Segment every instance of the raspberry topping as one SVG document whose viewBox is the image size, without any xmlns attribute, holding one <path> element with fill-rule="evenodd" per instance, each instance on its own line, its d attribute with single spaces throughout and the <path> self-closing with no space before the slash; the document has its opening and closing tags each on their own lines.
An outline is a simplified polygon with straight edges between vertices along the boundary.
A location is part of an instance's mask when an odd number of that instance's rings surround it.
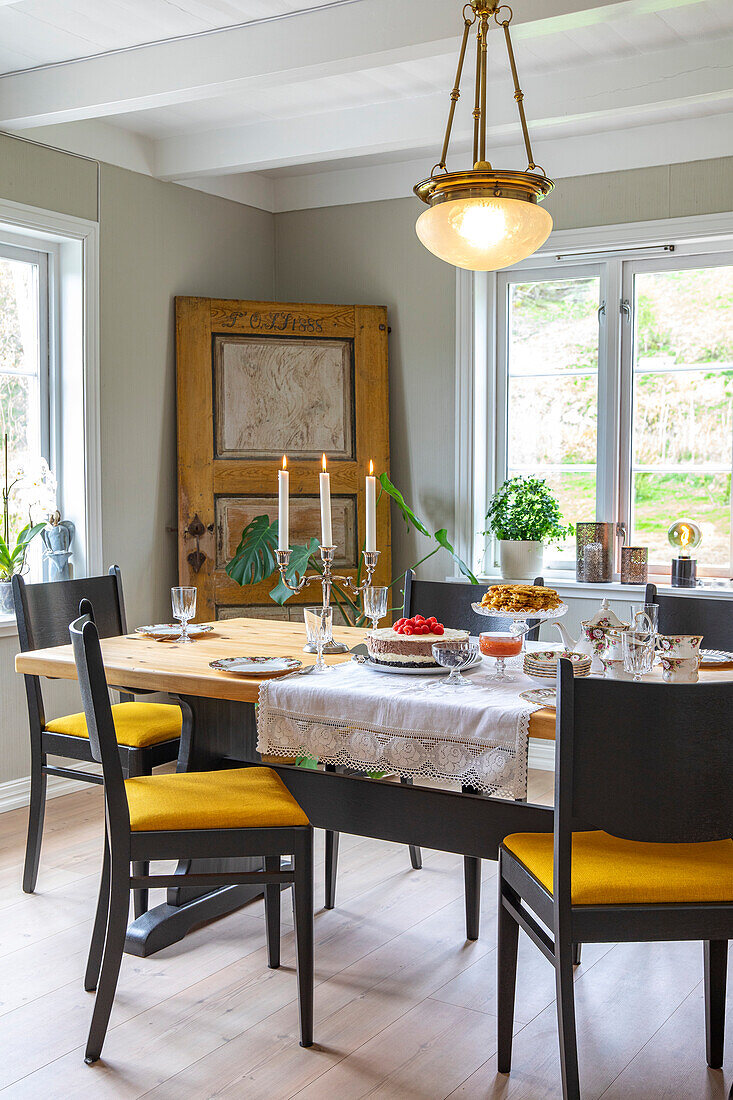
<svg viewBox="0 0 733 1100">
<path fill-rule="evenodd" d="M 401 618 L 394 624 L 393 628 L 396 633 L 409 636 L 414 635 L 419 635 L 434 634 L 441 635 L 444 631 L 444 625 L 438 622 L 434 615 L 426 619 L 422 614 L 417 614 L 411 618 Z"/>
</svg>

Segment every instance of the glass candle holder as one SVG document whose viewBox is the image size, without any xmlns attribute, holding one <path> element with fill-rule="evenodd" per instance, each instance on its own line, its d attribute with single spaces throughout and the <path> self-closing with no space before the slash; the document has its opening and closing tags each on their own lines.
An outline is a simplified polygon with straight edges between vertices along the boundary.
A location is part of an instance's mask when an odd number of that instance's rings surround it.
<svg viewBox="0 0 733 1100">
<path fill-rule="evenodd" d="M 589 522 L 578 522 L 576 526 L 576 578 L 579 582 L 608 583 L 613 579 L 613 544 L 615 524 L 611 523 Z"/>
<path fill-rule="evenodd" d="M 622 546 L 621 551 L 621 565 L 620 582 L 626 584 L 646 584 L 648 579 L 648 547 L 630 546 Z"/>
</svg>

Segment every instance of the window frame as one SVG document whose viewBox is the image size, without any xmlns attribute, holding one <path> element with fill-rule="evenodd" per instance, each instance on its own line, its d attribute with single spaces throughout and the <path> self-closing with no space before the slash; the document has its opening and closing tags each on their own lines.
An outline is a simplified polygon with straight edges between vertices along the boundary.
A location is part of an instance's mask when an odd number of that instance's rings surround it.
<svg viewBox="0 0 733 1100">
<path fill-rule="evenodd" d="M 456 443 L 455 516 L 456 542 L 478 575 L 493 576 L 498 572 L 496 547 L 478 533 L 483 529 L 486 502 L 503 480 L 506 467 L 506 379 L 505 375 L 507 330 L 506 287 L 511 283 L 553 277 L 601 265 L 600 299 L 605 303 L 605 323 L 599 323 L 597 515 L 629 527 L 631 498 L 631 370 L 633 343 L 623 324 L 608 324 L 611 311 L 620 310 L 625 288 L 640 264 L 650 271 L 731 263 L 733 248 L 733 213 L 557 231 L 537 254 L 503 272 L 477 273 L 457 270 L 456 369 Z M 558 572 L 561 581 L 572 581 L 572 568 L 549 559 L 544 568 Z M 731 542 L 731 572 L 733 568 L 733 526 Z M 659 261 L 669 256 L 669 265 Z"/>
<path fill-rule="evenodd" d="M 99 223 L 7 200 L 0 200 L 0 244 L 39 251 L 48 254 L 49 350 L 49 459 L 58 480 L 58 497 L 63 513 L 77 525 L 74 549 L 75 577 L 90 576 L 102 571 L 101 458 L 99 347 Z M 0 619 L 0 637 L 18 632 L 13 616 Z"/>
</svg>

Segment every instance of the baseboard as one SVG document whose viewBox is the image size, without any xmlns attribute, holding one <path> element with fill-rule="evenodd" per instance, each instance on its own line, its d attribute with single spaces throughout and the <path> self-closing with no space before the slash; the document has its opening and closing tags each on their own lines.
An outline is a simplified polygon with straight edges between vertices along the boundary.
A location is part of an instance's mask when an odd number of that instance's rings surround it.
<svg viewBox="0 0 733 1100">
<path fill-rule="evenodd" d="M 554 771 L 555 761 L 555 741 L 535 739 L 530 738 L 529 744 L 528 765 L 532 769 L 548 771 Z"/>
<path fill-rule="evenodd" d="M 30 775 L 16 779 L 0 783 L 0 813 L 28 806 L 30 794 Z M 58 776 L 48 775 L 47 780 L 47 798 L 52 798 L 89 788 L 87 783 Z M 99 774 L 99 765 L 89 762 L 80 762 L 74 765 L 76 770 Z"/>
</svg>

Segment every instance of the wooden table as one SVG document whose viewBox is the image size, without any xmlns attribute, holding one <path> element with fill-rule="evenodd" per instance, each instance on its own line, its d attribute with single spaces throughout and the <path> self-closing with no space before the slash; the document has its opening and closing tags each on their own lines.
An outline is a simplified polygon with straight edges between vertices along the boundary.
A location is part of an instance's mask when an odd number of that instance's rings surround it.
<svg viewBox="0 0 733 1100">
<path fill-rule="evenodd" d="M 182 745 L 178 770 L 201 770 L 262 762 L 256 750 L 255 704 L 260 682 L 211 670 L 208 663 L 217 657 L 239 655 L 293 655 L 311 664 L 316 658 L 302 652 L 304 633 L 302 624 L 240 618 L 214 623 L 214 632 L 189 645 L 156 642 L 137 635 L 106 639 L 101 642 L 108 682 L 112 687 L 169 692 L 187 702 L 194 715 L 191 744 Z M 267 761 L 279 772 L 316 827 L 459 853 L 472 859 L 495 858 L 503 837 L 514 831 L 552 831 L 552 811 L 547 807 L 419 785 L 410 786 L 339 773 L 297 768 L 278 761 Z M 128 931 L 127 951 L 144 956 L 182 938 L 192 926 L 237 908 L 253 896 L 254 887 L 234 886 L 207 893 L 190 889 L 169 890 L 167 901 L 135 920 Z M 77 678 L 71 645 L 16 655 L 17 672 L 66 679 Z M 555 709 L 547 708 L 531 715 L 530 737 L 554 738 Z M 334 628 L 334 637 L 352 647 L 363 640 L 364 631 L 356 628 Z M 332 664 L 349 658 L 346 654 L 326 658 Z M 196 870 L 211 870 L 203 861 L 196 861 Z"/>
</svg>

